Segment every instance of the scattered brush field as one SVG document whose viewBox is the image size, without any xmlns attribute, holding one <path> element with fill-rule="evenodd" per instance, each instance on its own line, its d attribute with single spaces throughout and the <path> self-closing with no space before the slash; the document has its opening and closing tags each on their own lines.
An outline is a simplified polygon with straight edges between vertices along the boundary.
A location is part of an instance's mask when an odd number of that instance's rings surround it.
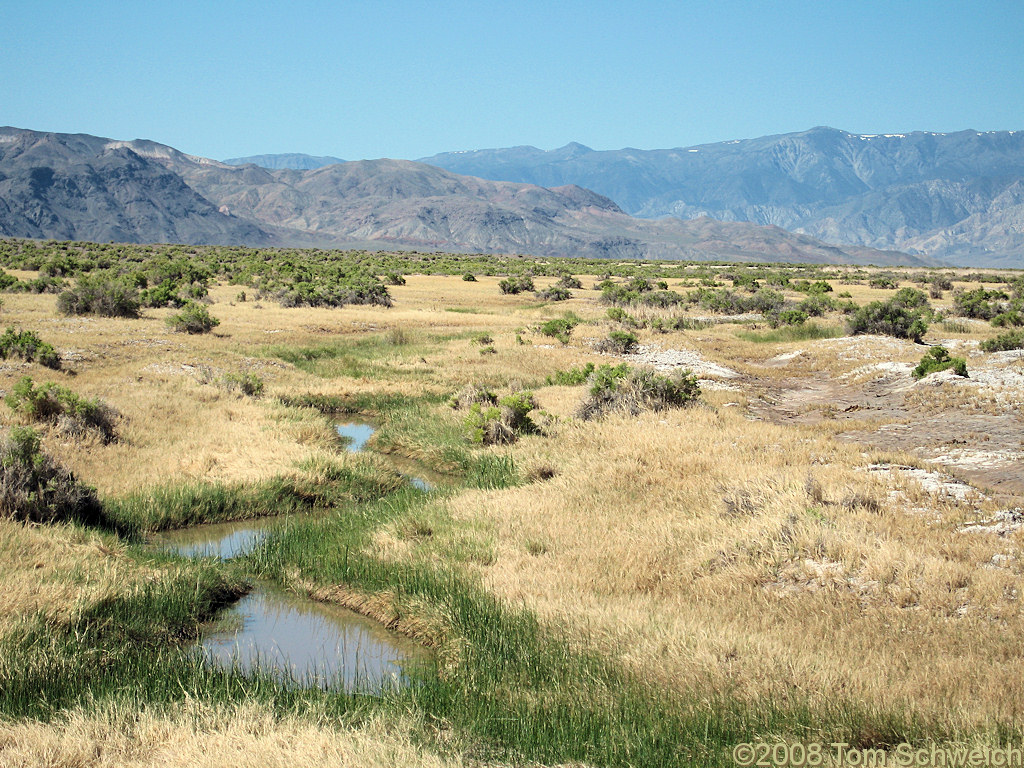
<svg viewBox="0 0 1024 768">
<path fill-rule="evenodd" d="M 845 742 L 858 748 L 997 746 L 1024 741 L 1024 553 L 1024 352 L 1019 348 L 1024 276 L 1017 272 L 537 259 L 466 255 L 4 241 L 0 241 L 0 324 L 5 330 L 0 375 L 0 764 L 18 766 L 362 765 L 459 766 L 551 765 L 612 766 L 734 765 L 733 746 L 745 742 Z M 256 584 L 270 582 L 299 596 L 352 608 L 432 650 L 431 661 L 407 687 L 376 694 L 285 685 L 272 676 L 208 667 L 191 649 L 212 621 Z M 206 523 L 293 514 L 247 556 L 228 561 L 184 558 L 150 546 L 154 532 Z M 355 418 L 377 426 L 364 452 L 350 453 L 333 426 Z M 409 472 L 433 478 L 430 494 L 408 486 Z"/>
</svg>

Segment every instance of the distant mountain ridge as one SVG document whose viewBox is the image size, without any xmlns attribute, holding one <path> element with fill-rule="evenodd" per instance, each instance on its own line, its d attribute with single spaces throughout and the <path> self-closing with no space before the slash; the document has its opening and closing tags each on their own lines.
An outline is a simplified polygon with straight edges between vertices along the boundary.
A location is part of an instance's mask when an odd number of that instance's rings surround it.
<svg viewBox="0 0 1024 768">
<path fill-rule="evenodd" d="M 608 196 L 630 214 L 650 218 L 672 216 L 687 219 L 701 217 L 775 225 L 832 242 L 923 253 L 958 264 L 1024 267 L 1024 131 L 932 133 L 860 135 L 823 126 L 802 132 L 670 149 L 594 151 L 576 142 L 550 152 L 526 147 L 444 153 L 419 160 L 454 172 L 487 178 L 550 186 L 574 183 Z"/>
<path fill-rule="evenodd" d="M 326 166 L 345 162 L 343 159 L 331 156 L 315 156 L 299 153 L 284 153 L 280 154 L 265 154 L 223 160 L 225 164 L 237 166 L 248 164 L 253 164 L 266 169 L 273 170 L 287 169 L 294 170 L 311 170 Z"/>
<path fill-rule="evenodd" d="M 128 241 L 340 247 L 387 247 L 593 257 L 899 264 L 925 263 L 921 258 L 857 247 L 839 248 L 804 235 L 738 222 L 635 219 L 603 195 L 575 185 L 545 187 L 458 175 L 430 165 L 404 160 L 349 161 L 309 170 L 267 169 L 254 164 L 236 166 L 192 155 L 149 140 L 119 141 L 81 134 L 59 134 L 0 127 L 0 236 Z"/>
</svg>

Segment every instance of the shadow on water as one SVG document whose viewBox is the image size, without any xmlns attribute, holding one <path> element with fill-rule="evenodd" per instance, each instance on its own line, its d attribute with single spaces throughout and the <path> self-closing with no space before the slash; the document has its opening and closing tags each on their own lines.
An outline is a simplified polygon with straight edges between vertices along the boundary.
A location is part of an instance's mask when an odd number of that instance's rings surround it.
<svg viewBox="0 0 1024 768">
<path fill-rule="evenodd" d="M 426 661 L 428 653 L 425 649 L 384 628 L 378 623 L 342 608 L 295 596 L 267 586 L 261 586 L 242 599 L 222 617 L 229 628 L 205 633 L 200 647 L 206 659 L 214 665 L 247 673 L 259 669 L 289 684 L 376 692 L 410 683 L 405 667 Z"/>
</svg>

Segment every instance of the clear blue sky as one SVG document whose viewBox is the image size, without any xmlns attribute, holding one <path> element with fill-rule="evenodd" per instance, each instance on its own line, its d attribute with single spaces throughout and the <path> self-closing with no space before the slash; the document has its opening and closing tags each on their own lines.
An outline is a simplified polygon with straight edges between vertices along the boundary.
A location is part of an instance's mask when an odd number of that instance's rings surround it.
<svg viewBox="0 0 1024 768">
<path fill-rule="evenodd" d="M 290 2 L 66 2 L 0 0 L 0 124 L 51 131 L 92 133 L 121 139 L 150 138 L 192 153 L 216 158 L 290 151 L 358 158 L 416 158 L 442 151 L 529 144 L 548 149 L 576 140 L 598 149 L 671 147 L 793 131 L 824 124 L 864 134 L 884 132 L 1024 129 L 1024 3 L 1019 0 L 909 0 L 718 2 Z"/>
</svg>

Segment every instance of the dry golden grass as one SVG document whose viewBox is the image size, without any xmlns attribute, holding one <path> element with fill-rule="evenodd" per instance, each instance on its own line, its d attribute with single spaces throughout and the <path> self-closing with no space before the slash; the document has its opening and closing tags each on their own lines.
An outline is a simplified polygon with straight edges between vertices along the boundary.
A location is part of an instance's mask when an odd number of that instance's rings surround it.
<svg viewBox="0 0 1024 768">
<path fill-rule="evenodd" d="M 1018 600 L 1019 562 L 993 566 L 993 555 L 1016 552 L 1014 541 L 955 532 L 963 516 L 918 491 L 902 503 L 890 503 L 884 483 L 852 468 L 866 463 L 857 451 L 795 429 L 750 422 L 734 411 L 698 409 L 563 428 L 556 439 L 527 439 L 517 451 L 524 461 L 543 460 L 559 470 L 550 481 L 511 490 L 466 493 L 451 502 L 452 513 L 461 519 L 491 522 L 486 535 L 496 542 L 496 559 L 481 570 L 488 587 L 515 604 L 524 602 L 556 625 L 568 622 L 642 674 L 682 689 L 701 684 L 751 697 L 783 697 L 796 692 L 824 705 L 837 695 L 877 705 L 897 703 L 957 726 L 979 726 L 993 719 L 1016 721 L 1024 712 L 1024 673 L 1015 662 L 1024 625 Z M 920 504 L 951 514 L 947 523 L 908 510 Z"/>
<path fill-rule="evenodd" d="M 71 711 L 54 723 L 25 722 L 0 724 L 0 763 L 9 768 L 195 768 L 237 768 L 241 766 L 324 768 L 355 766 L 362 768 L 391 768 L 395 766 L 415 766 L 423 768 L 447 768 L 466 764 L 460 759 L 437 756 L 414 742 L 411 723 L 377 717 L 357 726 L 326 722 L 326 718 L 276 717 L 255 705 L 236 708 L 214 708 L 190 701 L 175 712 L 139 712 L 105 708 L 99 711 Z"/>
<path fill-rule="evenodd" d="M 125 557 L 121 546 L 104 544 L 97 535 L 69 527 L 28 525 L 0 519 L 0 617 L 0 637 L 7 633 L 19 619 L 41 613 L 59 620 L 69 618 L 76 606 L 85 605 L 117 592 L 124 588 L 129 575 L 138 571 L 133 563 Z"/>
</svg>

